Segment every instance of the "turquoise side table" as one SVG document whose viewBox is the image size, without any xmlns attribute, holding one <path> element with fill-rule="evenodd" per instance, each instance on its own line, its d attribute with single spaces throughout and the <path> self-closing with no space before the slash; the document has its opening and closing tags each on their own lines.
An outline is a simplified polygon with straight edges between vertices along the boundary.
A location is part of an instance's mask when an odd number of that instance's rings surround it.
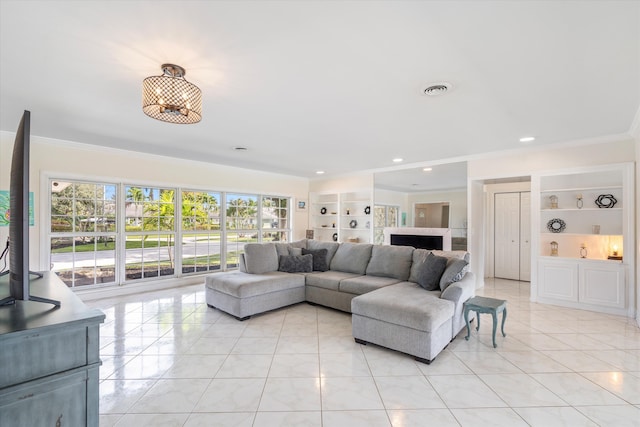
<svg viewBox="0 0 640 427">
<path fill-rule="evenodd" d="M 495 349 L 497 346 L 495 339 L 497 324 L 497 314 L 502 312 L 502 317 L 501 330 L 503 337 L 507 337 L 504 331 L 504 326 L 507 314 L 506 300 L 477 296 L 470 299 L 463 304 L 464 310 L 464 318 L 466 323 L 467 333 L 465 340 L 469 340 L 470 334 L 469 311 L 475 311 L 477 314 L 477 325 L 476 330 L 479 330 L 480 324 L 480 313 L 491 313 L 493 320 L 493 328 L 492 332 L 493 346 Z"/>
</svg>

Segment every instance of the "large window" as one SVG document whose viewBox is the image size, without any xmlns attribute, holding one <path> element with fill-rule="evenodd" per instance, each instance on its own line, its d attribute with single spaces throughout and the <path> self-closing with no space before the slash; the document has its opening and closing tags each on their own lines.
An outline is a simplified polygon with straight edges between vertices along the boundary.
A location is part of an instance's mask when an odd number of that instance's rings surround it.
<svg viewBox="0 0 640 427">
<path fill-rule="evenodd" d="M 107 183 L 78 182 L 54 180 L 50 181 L 51 189 L 50 267 L 69 287 L 116 282 L 116 249 L 117 241 L 116 206 L 117 196 L 116 185 Z"/>
<path fill-rule="evenodd" d="M 245 244 L 266 241 L 289 241 L 291 233 L 290 210 L 290 198 L 282 197 L 135 185 L 52 179 L 50 195 L 51 216 L 48 236 L 51 267 L 69 287 L 115 283 L 161 277 L 171 277 L 237 268 Z"/>
<path fill-rule="evenodd" d="M 203 272 L 221 269 L 221 193 L 196 191 L 182 191 L 182 273 L 190 273 Z"/>
<path fill-rule="evenodd" d="M 227 194 L 226 201 L 226 227 L 227 231 L 226 248 L 226 268 L 234 268 L 238 266 L 238 255 L 243 252 L 244 245 L 247 243 L 254 243 L 258 242 L 258 195 L 234 194 Z"/>
<path fill-rule="evenodd" d="M 262 196 L 262 214 L 261 218 L 262 224 L 262 241 L 284 242 L 289 241 L 290 226 L 289 217 L 289 198 L 269 196 Z"/>
<path fill-rule="evenodd" d="M 125 276 L 126 280 L 163 276 L 174 276 L 175 261 L 175 189 L 165 188 L 125 186 Z"/>
</svg>

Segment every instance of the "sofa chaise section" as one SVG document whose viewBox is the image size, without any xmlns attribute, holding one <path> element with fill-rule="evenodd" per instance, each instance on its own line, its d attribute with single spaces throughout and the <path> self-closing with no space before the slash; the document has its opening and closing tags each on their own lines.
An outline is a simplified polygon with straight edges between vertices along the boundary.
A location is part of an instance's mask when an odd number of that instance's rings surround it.
<svg viewBox="0 0 640 427">
<path fill-rule="evenodd" d="M 454 303 L 440 298 L 438 291 L 426 291 L 417 284 L 410 282 L 404 282 L 384 288 L 357 297 L 352 300 L 352 328 L 355 341 L 362 344 L 371 343 L 412 355 L 419 361 L 430 363 L 452 339 L 452 319 L 454 312 Z"/>
<path fill-rule="evenodd" d="M 272 243 L 245 245 L 245 253 L 240 255 L 240 271 L 213 274 L 206 277 L 205 282 L 206 304 L 232 315 L 240 320 L 244 320 L 252 315 L 305 301 L 305 278 L 303 274 L 292 274 L 278 271 L 279 261 L 279 252 L 283 253 L 283 246 Z"/>
<path fill-rule="evenodd" d="M 215 308 L 230 314 L 240 320 L 244 320 L 253 315 L 286 306 L 305 301 L 305 275 L 276 272 L 270 272 L 259 274 L 247 274 L 239 271 L 235 271 L 227 274 L 213 274 L 206 277 L 206 302 L 210 307 Z"/>
</svg>

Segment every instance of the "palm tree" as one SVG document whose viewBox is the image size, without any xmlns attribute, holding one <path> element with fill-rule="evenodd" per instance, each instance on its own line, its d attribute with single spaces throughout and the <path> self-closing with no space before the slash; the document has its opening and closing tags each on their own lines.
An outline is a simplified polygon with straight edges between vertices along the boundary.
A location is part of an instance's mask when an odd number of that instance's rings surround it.
<svg viewBox="0 0 640 427">
<path fill-rule="evenodd" d="M 174 231 L 175 212 L 174 203 L 174 190 L 161 190 L 159 199 L 157 203 L 153 203 L 145 204 L 143 220 L 143 230 L 148 231 Z M 170 263 L 172 268 L 174 267 L 173 250 L 172 240 L 174 235 L 170 232 L 167 236 L 167 249 Z M 144 236 L 145 241 L 147 236 Z"/>
</svg>

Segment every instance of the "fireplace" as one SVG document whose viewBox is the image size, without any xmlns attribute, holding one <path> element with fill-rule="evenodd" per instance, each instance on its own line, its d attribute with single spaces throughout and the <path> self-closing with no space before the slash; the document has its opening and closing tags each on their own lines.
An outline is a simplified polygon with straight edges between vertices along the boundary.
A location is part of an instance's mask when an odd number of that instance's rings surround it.
<svg viewBox="0 0 640 427">
<path fill-rule="evenodd" d="M 447 228 L 431 228 L 409 227 L 387 227 L 383 229 L 384 239 L 384 244 L 389 245 L 395 245 L 412 246 L 416 248 L 435 250 L 441 250 L 450 251 L 452 239 L 451 229 Z"/>
<path fill-rule="evenodd" d="M 414 235 L 394 234 L 390 234 L 390 245 L 411 246 L 420 249 L 439 250 L 443 250 L 443 236 L 423 235 Z"/>
</svg>

